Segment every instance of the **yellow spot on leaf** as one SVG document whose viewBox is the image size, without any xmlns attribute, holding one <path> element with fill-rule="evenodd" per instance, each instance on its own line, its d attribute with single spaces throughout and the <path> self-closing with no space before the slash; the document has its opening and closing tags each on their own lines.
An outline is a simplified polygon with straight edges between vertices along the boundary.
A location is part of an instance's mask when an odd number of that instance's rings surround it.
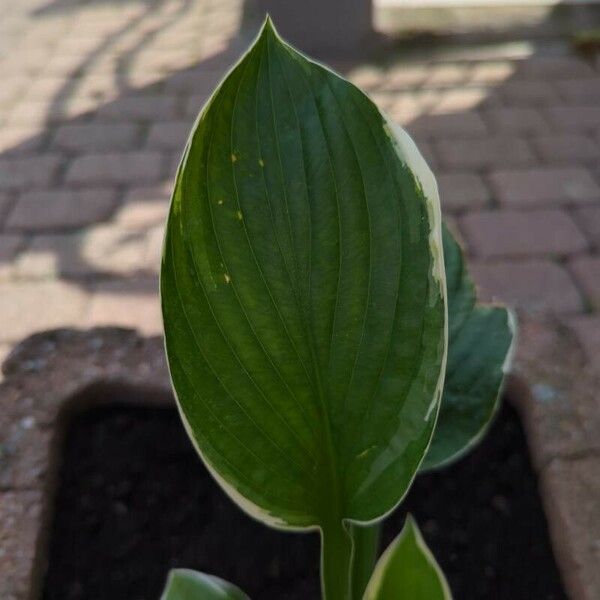
<svg viewBox="0 0 600 600">
<path fill-rule="evenodd" d="M 237 212 L 236 210 L 236 215 L 237 219 L 241 221 L 243 218 L 242 212 L 238 210 Z"/>
<path fill-rule="evenodd" d="M 225 283 L 229 284 L 231 281 L 231 280 L 230 276 L 226 273 L 223 274 L 223 275 Z"/>
<path fill-rule="evenodd" d="M 221 199 L 219 199 L 217 203 L 219 204 L 217 205 L 221 205 L 225 202 Z"/>
<path fill-rule="evenodd" d="M 232 163 L 235 163 L 237 161 L 237 157 L 233 152 L 231 155 L 231 159 Z"/>
<path fill-rule="evenodd" d="M 359 459 L 365 458 L 372 450 L 376 448 L 376 447 L 377 446 L 373 445 L 358 454 L 356 458 Z"/>
<path fill-rule="evenodd" d="M 258 162 L 261 167 L 264 167 L 265 163 L 264 163 L 263 159 L 259 159 L 259 161 Z"/>
</svg>

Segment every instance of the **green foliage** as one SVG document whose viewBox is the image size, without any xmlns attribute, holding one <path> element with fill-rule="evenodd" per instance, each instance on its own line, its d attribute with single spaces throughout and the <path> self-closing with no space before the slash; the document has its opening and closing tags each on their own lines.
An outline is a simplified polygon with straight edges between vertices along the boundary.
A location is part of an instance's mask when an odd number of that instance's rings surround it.
<svg viewBox="0 0 600 600">
<path fill-rule="evenodd" d="M 331 71 L 300 54 L 280 39 L 268 19 L 256 41 L 229 73 L 203 110 L 188 141 L 178 173 L 166 230 L 161 271 L 161 298 L 168 363 L 183 422 L 205 464 L 232 499 L 252 516 L 276 527 L 321 530 L 323 595 L 333 600 L 361 599 L 374 564 L 378 542 L 377 523 L 403 499 L 419 469 L 439 467 L 462 455 L 482 436 L 496 408 L 512 338 L 510 315 L 504 308 L 478 306 L 459 246 L 442 226 L 436 181 L 408 134 L 392 124 L 361 91 Z M 365 598 L 448 598 L 447 586 L 411 520 L 379 562 Z M 238 589 L 216 578 L 189 571 L 173 571 L 163 600 L 206 598 L 246 598 Z M 403 594 L 382 595 L 404 581 Z"/>
<path fill-rule="evenodd" d="M 354 86 L 285 45 L 268 22 L 256 42 L 223 82 L 197 121 L 178 173 L 167 228 L 161 277 L 161 293 L 169 367 L 184 421 L 202 457 L 229 494 L 248 512 L 272 525 L 300 528 L 319 527 L 323 532 L 325 588 L 346 595 L 351 544 L 344 522 L 379 519 L 398 503 L 407 490 L 430 443 L 439 403 L 446 350 L 445 305 L 438 198 L 428 197 L 407 164 L 406 150 L 375 105 Z"/>
<path fill-rule="evenodd" d="M 364 596 L 364 600 L 451 600 L 451 594 L 446 580 L 435 559 L 427 547 L 414 520 L 408 515 L 403 530 L 383 554 L 376 566 Z"/>
<path fill-rule="evenodd" d="M 515 327 L 515 317 L 506 307 L 485 305 L 477 305 L 475 287 L 467 271 L 462 251 L 448 228 L 443 226 L 443 239 L 448 301 L 449 346 L 443 397 L 433 440 L 421 470 L 440 468 L 458 459 L 472 448 L 484 435 L 498 407 L 505 375 L 509 367 Z"/>
<path fill-rule="evenodd" d="M 235 586 L 217 577 L 187 569 L 175 569 L 170 572 L 161 600 L 248 600 L 248 597 Z"/>
</svg>

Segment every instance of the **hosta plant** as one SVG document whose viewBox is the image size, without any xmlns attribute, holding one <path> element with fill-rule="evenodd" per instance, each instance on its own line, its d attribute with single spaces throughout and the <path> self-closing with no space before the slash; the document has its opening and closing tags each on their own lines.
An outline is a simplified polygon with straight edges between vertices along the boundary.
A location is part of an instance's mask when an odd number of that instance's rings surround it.
<svg viewBox="0 0 600 600">
<path fill-rule="evenodd" d="M 330 600 L 402 598 L 434 600 L 451 596 L 446 582 L 412 519 L 375 566 L 379 523 L 399 505 L 420 470 L 438 468 L 462 455 L 482 436 L 496 408 L 513 336 L 510 313 L 503 307 L 475 306 L 475 293 L 459 247 L 442 223 L 436 181 L 408 134 L 391 122 L 359 88 L 285 44 L 268 19 L 255 42 L 229 73 L 203 108 L 189 139 L 177 175 L 165 237 L 161 275 L 161 296 L 168 364 L 183 422 L 207 469 L 243 511 L 275 528 L 320 531 L 322 596 Z M 163 599 L 247 598 L 240 589 L 215 577 L 186 570 L 172 571 Z"/>
</svg>

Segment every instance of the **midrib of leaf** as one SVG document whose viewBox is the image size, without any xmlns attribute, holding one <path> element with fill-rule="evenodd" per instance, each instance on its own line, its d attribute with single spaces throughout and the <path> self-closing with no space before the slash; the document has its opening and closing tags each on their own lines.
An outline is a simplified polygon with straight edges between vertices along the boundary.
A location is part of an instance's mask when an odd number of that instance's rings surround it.
<svg viewBox="0 0 600 600">
<path fill-rule="evenodd" d="M 301 293 L 296 294 L 297 306 L 303 326 L 311 361 L 315 388 L 321 420 L 322 443 L 321 447 L 326 460 L 320 465 L 323 481 L 319 489 L 331 492 L 321 502 L 319 508 L 330 507 L 329 499 L 333 498 L 334 515 L 322 515 L 322 521 L 337 521 L 340 525 L 344 514 L 341 505 L 341 489 L 335 455 L 329 412 L 327 406 L 327 396 L 316 351 L 316 342 L 314 338 L 312 323 L 312 316 L 307 304 L 301 300 Z M 289 218 L 289 207 L 287 195 L 287 183 L 283 174 L 283 166 L 277 124 L 274 107 L 273 92 L 271 82 L 271 58 L 269 52 L 269 44 L 272 38 L 268 37 L 266 42 L 267 68 L 273 127 L 282 185 L 286 206 L 292 249 L 294 245 L 294 239 L 291 222 Z M 275 53 L 285 80 L 288 93 L 296 120 L 298 138 L 301 146 L 304 180 L 305 197 L 308 211 L 308 217 L 309 240 L 312 240 L 311 229 L 311 215 L 307 176 L 305 166 L 303 137 L 293 95 L 287 77 L 286 71 L 277 53 Z M 311 269 L 312 244 L 309 248 L 307 302 L 309 302 L 311 291 Z M 296 264 L 296 273 L 300 274 L 295 251 L 293 260 Z M 261 67 L 264 55 L 261 53 Z"/>
<path fill-rule="evenodd" d="M 306 335 L 315 377 L 322 422 L 321 430 L 324 438 L 324 453 L 327 460 L 323 466 L 323 483 L 319 489 L 325 492 L 320 504 L 320 528 L 322 536 L 322 557 L 323 565 L 322 578 L 324 596 L 344 598 L 348 597 L 350 582 L 350 566 L 352 541 L 344 524 L 344 500 L 342 494 L 341 475 L 338 468 L 325 386 L 317 356 L 312 324 L 312 311 L 305 311 L 301 303 L 299 308 Z M 338 297 L 342 250 L 342 238 L 338 191 L 335 172 L 328 150 L 329 167 L 333 177 L 338 219 L 338 254 L 339 260 L 333 323 L 334 323 Z M 271 103 L 278 161 L 283 176 L 283 167 L 276 123 L 270 72 L 269 46 L 272 36 L 268 36 L 266 45 Z M 279 60 L 296 118 L 298 135 L 301 145 L 304 165 L 304 145 L 302 139 L 302 130 L 299 124 L 294 97 L 289 84 L 285 68 Z M 314 106 L 320 122 L 324 139 L 327 140 L 317 103 L 312 93 Z M 308 222 L 310 227 L 310 201 L 308 197 L 308 181 L 304 170 L 306 197 L 309 209 L 309 217 Z M 286 190 L 287 184 L 282 176 L 287 212 L 289 220 L 289 209 Z M 309 258 L 309 295 L 306 302 L 310 302 L 310 275 L 312 271 L 312 262 Z M 294 238 L 291 229 L 291 221 L 289 221 L 292 248 Z M 328 549 L 333 546 L 333 553 Z M 331 338 L 329 352 L 331 354 Z M 312 92 L 312 86 L 307 82 Z M 346 581 L 341 580 L 346 576 Z"/>
</svg>

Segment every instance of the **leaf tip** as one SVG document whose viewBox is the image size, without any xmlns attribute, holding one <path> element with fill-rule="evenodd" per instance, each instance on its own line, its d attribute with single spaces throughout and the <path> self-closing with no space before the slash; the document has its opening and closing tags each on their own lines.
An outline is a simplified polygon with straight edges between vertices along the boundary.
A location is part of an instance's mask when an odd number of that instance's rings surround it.
<svg viewBox="0 0 600 600">
<path fill-rule="evenodd" d="M 270 35 L 279 36 L 273 21 L 269 13 L 267 13 L 263 24 L 261 30 L 259 37 Z"/>
</svg>

